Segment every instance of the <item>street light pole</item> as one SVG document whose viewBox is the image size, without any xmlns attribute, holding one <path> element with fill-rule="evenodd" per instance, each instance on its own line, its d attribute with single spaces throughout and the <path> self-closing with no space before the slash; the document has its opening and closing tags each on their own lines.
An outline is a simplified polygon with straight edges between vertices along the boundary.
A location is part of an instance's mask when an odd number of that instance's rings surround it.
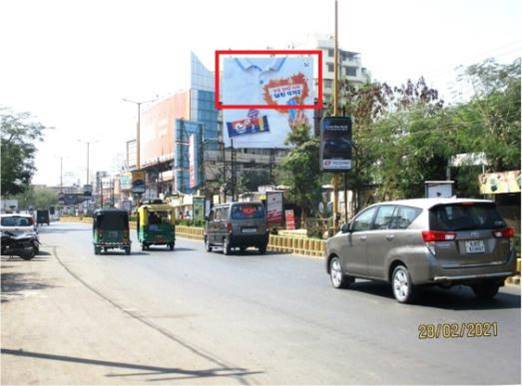
<svg viewBox="0 0 522 386">
<path fill-rule="evenodd" d="M 86 185 L 89 185 L 89 178 L 90 150 L 90 145 L 93 144 L 97 143 L 99 141 L 85 141 L 78 139 L 78 142 L 85 143 L 86 143 L 87 147 L 86 162 L 87 162 L 86 167 Z"/>
<path fill-rule="evenodd" d="M 141 120 L 141 105 L 147 103 L 153 102 L 157 99 L 148 100 L 144 101 L 135 101 L 124 98 L 122 98 L 122 101 L 136 104 L 137 108 L 137 117 L 136 140 L 136 169 L 139 170 L 141 169 L 140 150 L 141 140 L 140 142 L 141 132 L 141 126 L 140 128 Z"/>
<path fill-rule="evenodd" d="M 334 41 L 334 80 L 333 84 L 334 88 L 333 101 L 333 115 L 337 117 L 338 111 L 338 98 L 339 92 L 338 77 L 339 67 L 338 58 L 339 54 L 338 49 L 338 0 L 335 0 L 335 19 L 334 26 L 335 24 Z M 338 219 L 339 201 L 338 193 L 339 187 L 339 177 L 337 173 L 334 173 L 333 180 L 333 191 L 334 195 L 333 199 L 333 223 L 334 233 L 336 233 L 339 227 L 339 217 Z"/>
</svg>

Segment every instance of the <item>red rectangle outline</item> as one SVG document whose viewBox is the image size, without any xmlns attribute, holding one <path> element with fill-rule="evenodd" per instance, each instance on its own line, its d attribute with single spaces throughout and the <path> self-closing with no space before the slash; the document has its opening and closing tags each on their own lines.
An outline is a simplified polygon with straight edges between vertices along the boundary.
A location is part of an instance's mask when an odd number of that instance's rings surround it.
<svg viewBox="0 0 522 386">
<path fill-rule="evenodd" d="M 215 107 L 217 110 L 224 109 L 248 109 L 252 108 L 267 109 L 289 110 L 294 109 L 323 109 L 323 54 L 322 50 L 215 50 L 215 73 L 214 77 L 215 95 Z M 220 84 L 220 71 L 219 56 L 227 54 L 252 55 L 281 54 L 292 55 L 318 55 L 318 103 L 310 104 L 288 105 L 245 105 L 241 104 L 237 105 L 224 105 L 219 102 Z"/>
</svg>

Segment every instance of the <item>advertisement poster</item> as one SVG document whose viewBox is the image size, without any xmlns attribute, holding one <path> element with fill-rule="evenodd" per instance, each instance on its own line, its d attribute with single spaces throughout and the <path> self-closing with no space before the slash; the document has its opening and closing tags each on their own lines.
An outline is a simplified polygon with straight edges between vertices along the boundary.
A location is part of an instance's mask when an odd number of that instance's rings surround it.
<svg viewBox="0 0 522 386">
<path fill-rule="evenodd" d="M 123 173 L 120 177 L 120 189 L 123 190 L 130 190 L 132 187 L 132 174 L 130 173 Z"/>
<path fill-rule="evenodd" d="M 205 217 L 205 199 L 202 197 L 194 197 L 193 200 L 193 220 L 196 221 L 204 221 Z"/>
<path fill-rule="evenodd" d="M 283 217 L 283 192 L 267 192 L 266 200 L 267 206 L 267 221 L 269 225 L 278 225 L 282 223 Z"/>
<path fill-rule="evenodd" d="M 140 170 L 136 171 L 132 171 L 132 193 L 139 194 L 143 194 L 145 191 L 145 172 Z"/>
<path fill-rule="evenodd" d="M 257 58 L 249 57 L 225 58 L 224 63 L 223 88 L 223 103 L 228 104 L 259 105 L 291 105 L 314 104 L 313 58 L 304 55 L 296 57 L 263 57 Z M 313 125 L 313 116 L 311 110 L 295 109 L 228 109 L 223 111 L 223 118 L 225 125 L 224 135 L 225 145 L 230 147 L 230 139 L 234 140 L 234 146 L 244 148 L 286 148 L 290 145 L 284 144 L 289 132 L 294 128 L 304 124 Z"/>
<path fill-rule="evenodd" d="M 480 190 L 481 194 L 491 194 L 510 193 L 521 192 L 521 170 L 516 170 L 514 171 L 509 171 L 493 173 L 487 173 L 479 175 L 479 180 Z"/>
<path fill-rule="evenodd" d="M 198 162 L 196 142 L 196 137 L 193 133 L 189 137 L 189 186 L 191 189 L 197 187 L 199 183 L 198 178 L 198 166 L 199 168 Z"/>
<path fill-rule="evenodd" d="M 322 170 L 329 171 L 347 171 L 352 169 L 352 122 L 351 117 L 324 117 L 321 123 L 321 132 L 320 165 Z"/>
<path fill-rule="evenodd" d="M 290 209 L 291 210 L 285 210 L 285 215 L 286 229 L 289 230 L 295 230 L 295 219 L 294 210 Z"/>
</svg>

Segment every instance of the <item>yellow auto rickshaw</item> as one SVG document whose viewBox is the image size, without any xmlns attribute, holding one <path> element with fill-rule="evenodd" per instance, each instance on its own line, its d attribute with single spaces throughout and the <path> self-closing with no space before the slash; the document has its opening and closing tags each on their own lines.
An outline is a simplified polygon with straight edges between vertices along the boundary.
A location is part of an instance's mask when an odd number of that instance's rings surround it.
<svg viewBox="0 0 522 386">
<path fill-rule="evenodd" d="M 175 240 L 175 208 L 167 204 L 153 201 L 152 203 L 145 203 L 138 208 L 137 215 L 137 236 L 143 250 L 148 250 L 151 245 L 166 245 L 170 250 L 174 250 Z"/>
</svg>

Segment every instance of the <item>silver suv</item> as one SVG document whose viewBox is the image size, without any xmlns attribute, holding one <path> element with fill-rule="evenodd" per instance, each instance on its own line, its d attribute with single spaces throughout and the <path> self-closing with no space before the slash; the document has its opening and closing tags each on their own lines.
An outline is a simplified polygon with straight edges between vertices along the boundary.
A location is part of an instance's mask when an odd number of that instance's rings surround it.
<svg viewBox="0 0 522 386">
<path fill-rule="evenodd" d="M 492 201 L 472 199 L 416 199 L 385 202 L 372 205 L 362 211 L 348 224 L 344 224 L 341 231 L 326 241 L 326 268 L 334 288 L 348 287 L 357 277 L 391 282 L 395 299 L 402 303 L 411 302 L 414 298 L 416 287 L 422 285 L 439 284 L 445 287 L 457 284 L 470 285 L 478 298 L 493 298 L 505 279 L 516 272 L 516 263 L 513 239 L 515 231 L 506 225 Z"/>
</svg>

